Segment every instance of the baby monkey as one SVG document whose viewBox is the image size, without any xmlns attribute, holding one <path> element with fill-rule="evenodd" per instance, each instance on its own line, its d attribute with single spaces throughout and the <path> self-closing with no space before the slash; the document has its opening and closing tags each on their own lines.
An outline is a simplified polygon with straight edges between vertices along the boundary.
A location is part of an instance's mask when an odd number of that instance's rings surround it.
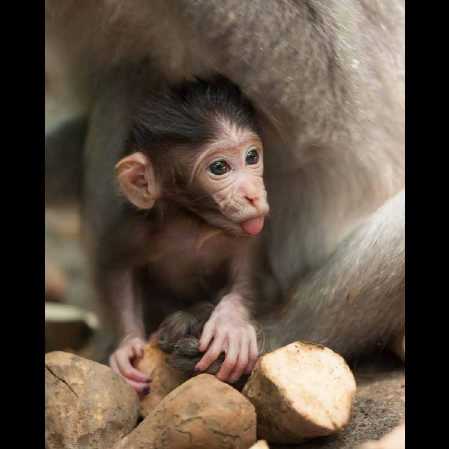
<svg viewBox="0 0 449 449">
<path fill-rule="evenodd" d="M 258 357 L 257 336 L 252 320 L 252 307 L 256 294 L 254 277 L 256 273 L 258 238 L 269 210 L 263 178 L 263 146 L 259 135 L 254 108 L 234 84 L 222 77 L 215 77 L 207 81 L 199 80 L 184 82 L 147 99 L 136 115 L 127 146 L 127 155 L 116 164 L 116 173 L 119 189 L 135 214 L 139 214 L 145 222 L 147 238 L 142 246 L 146 254 L 145 261 L 132 268 L 145 276 L 143 301 L 159 301 L 176 306 L 172 310 L 198 306 L 203 301 L 212 306 L 199 336 L 200 359 L 195 366 L 195 372 L 207 371 L 214 363 L 221 362 L 217 378 L 234 383 L 245 373 L 250 373 Z M 148 391 L 149 380 L 131 365 L 141 356 L 144 340 L 138 306 L 126 311 L 128 323 L 135 323 L 134 329 L 129 329 L 121 343 L 110 359 L 111 367 L 139 392 Z M 175 319 L 169 318 L 162 327 L 165 331 L 172 326 L 183 326 Z"/>
</svg>

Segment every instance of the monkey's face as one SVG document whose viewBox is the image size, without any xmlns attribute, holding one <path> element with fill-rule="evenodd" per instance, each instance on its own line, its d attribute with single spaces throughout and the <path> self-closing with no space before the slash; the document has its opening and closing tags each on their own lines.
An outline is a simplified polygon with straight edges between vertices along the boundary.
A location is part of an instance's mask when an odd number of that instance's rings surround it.
<svg viewBox="0 0 449 449">
<path fill-rule="evenodd" d="M 228 135 L 210 145 L 201 152 L 193 167 L 192 176 L 192 182 L 198 192 L 208 199 L 209 207 L 204 207 L 207 202 L 203 201 L 203 208 L 199 207 L 197 211 L 207 222 L 235 235 L 257 235 L 262 231 L 265 217 L 269 211 L 266 192 L 263 180 L 263 146 L 259 138 L 247 132 Z"/>
<path fill-rule="evenodd" d="M 231 129 L 220 138 L 195 151 L 196 157 L 184 151 L 171 152 L 166 166 L 160 165 L 157 174 L 149 155 L 137 151 L 125 157 L 116 165 L 117 179 L 121 191 L 132 204 L 140 209 L 150 210 L 160 198 L 164 198 L 190 210 L 212 225 L 221 229 L 230 234 L 240 236 L 257 235 L 262 231 L 265 217 L 269 211 L 266 192 L 263 180 L 263 147 L 259 138 L 250 132 Z M 179 172 L 179 177 L 173 175 Z"/>
</svg>

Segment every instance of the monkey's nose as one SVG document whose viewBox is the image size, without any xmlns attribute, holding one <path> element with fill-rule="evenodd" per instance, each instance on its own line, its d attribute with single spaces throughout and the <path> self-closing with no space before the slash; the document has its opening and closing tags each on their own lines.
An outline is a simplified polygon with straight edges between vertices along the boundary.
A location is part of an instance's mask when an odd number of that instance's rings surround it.
<svg viewBox="0 0 449 449">
<path fill-rule="evenodd" d="M 256 195 L 247 195 L 249 194 L 245 195 L 245 199 L 252 205 L 255 206 L 255 204 L 258 200 L 260 198 Z"/>
</svg>

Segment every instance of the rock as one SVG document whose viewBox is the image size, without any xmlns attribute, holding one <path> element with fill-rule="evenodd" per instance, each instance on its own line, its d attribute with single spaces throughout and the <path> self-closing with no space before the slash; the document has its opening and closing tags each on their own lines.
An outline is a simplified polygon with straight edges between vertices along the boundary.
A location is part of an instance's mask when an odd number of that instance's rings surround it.
<svg viewBox="0 0 449 449">
<path fill-rule="evenodd" d="M 360 446 L 360 449 L 405 449 L 405 424 L 401 424 L 394 429 L 378 441 L 371 441 L 367 442 Z"/>
<path fill-rule="evenodd" d="M 295 449 L 358 449 L 361 444 L 371 440 L 378 440 L 388 433 L 404 420 L 405 408 L 405 379 L 403 365 L 395 356 L 386 351 L 382 353 L 370 354 L 363 358 L 358 359 L 353 371 L 357 384 L 357 390 L 351 413 L 351 418 L 348 426 L 338 433 L 330 436 L 314 439 L 292 446 L 271 446 L 276 448 Z"/>
<path fill-rule="evenodd" d="M 252 446 L 248 449 L 269 449 L 269 447 L 266 441 L 264 440 L 259 440 Z"/>
<path fill-rule="evenodd" d="M 109 368 L 105 366 L 74 355 L 62 352 L 53 352 L 46 354 L 45 389 L 46 449 L 108 449 L 134 428 L 137 422 L 139 405 L 138 398 L 134 390 Z"/>
<path fill-rule="evenodd" d="M 152 379 L 151 384 L 151 390 L 149 394 L 142 399 L 140 407 L 140 414 L 145 417 L 154 409 L 165 396 L 182 383 L 188 379 L 188 376 L 168 365 L 166 360 L 167 356 L 164 352 L 160 350 L 155 340 L 145 346 L 143 358 L 136 364 L 136 368 L 146 374 Z"/>
<path fill-rule="evenodd" d="M 46 352 L 61 350 L 68 350 L 75 351 L 81 349 L 92 334 L 93 330 L 97 327 L 97 318 L 91 313 L 71 305 L 45 302 L 45 348 Z"/>
<path fill-rule="evenodd" d="M 255 406 L 258 418 L 258 437 L 274 443 L 295 444 L 307 439 L 334 434 L 344 428 L 349 422 L 352 403 L 356 390 L 356 383 L 353 375 L 343 358 L 331 350 L 320 345 L 296 342 L 265 355 L 259 359 L 253 372 L 242 392 Z"/>
<path fill-rule="evenodd" d="M 218 380 L 214 376 L 207 374 L 201 374 L 187 381 L 168 394 L 148 416 L 136 428 L 112 449 L 153 449 L 158 448 L 181 449 L 246 449 L 256 442 L 256 414 L 253 406 L 243 395 L 230 386 Z"/>
</svg>

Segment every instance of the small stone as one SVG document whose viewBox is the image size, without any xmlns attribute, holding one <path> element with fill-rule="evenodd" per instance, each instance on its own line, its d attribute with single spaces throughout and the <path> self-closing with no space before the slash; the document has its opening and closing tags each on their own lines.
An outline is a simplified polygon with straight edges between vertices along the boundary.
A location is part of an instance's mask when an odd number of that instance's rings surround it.
<svg viewBox="0 0 449 449">
<path fill-rule="evenodd" d="M 258 437 L 273 443 L 296 444 L 308 439 L 333 434 L 343 429 L 349 422 L 352 404 L 356 389 L 356 383 L 353 375 L 343 358 L 331 350 L 320 345 L 296 342 L 261 357 L 242 392 L 255 406 L 258 418 Z"/>
</svg>

